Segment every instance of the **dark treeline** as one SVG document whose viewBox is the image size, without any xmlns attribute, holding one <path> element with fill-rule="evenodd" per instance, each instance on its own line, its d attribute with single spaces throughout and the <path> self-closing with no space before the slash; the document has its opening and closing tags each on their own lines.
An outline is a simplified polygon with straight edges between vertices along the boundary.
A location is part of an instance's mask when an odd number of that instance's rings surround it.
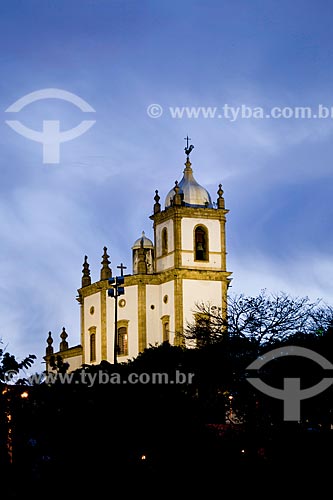
<svg viewBox="0 0 333 500">
<path fill-rule="evenodd" d="M 170 486 L 176 479 L 194 477 L 196 481 L 213 484 L 223 475 L 257 476 L 263 474 L 277 477 L 283 463 L 284 474 L 292 471 L 295 477 L 295 463 L 302 473 L 320 473 L 323 467 L 323 456 L 332 449 L 333 401 L 332 386 L 317 395 L 301 402 L 301 417 L 299 421 L 285 421 L 283 417 L 283 401 L 272 398 L 255 389 L 247 380 L 249 364 L 270 350 L 294 346 L 304 347 L 320 354 L 333 364 L 333 331 L 330 310 L 309 308 L 313 328 L 309 329 L 310 319 L 303 323 L 304 331 L 289 326 L 288 334 L 264 330 L 263 324 L 274 318 L 272 329 L 278 328 L 276 302 L 264 309 L 261 300 L 251 306 L 256 308 L 260 305 L 260 315 L 253 319 L 254 312 L 242 297 L 243 307 L 250 316 L 249 321 L 239 315 L 244 328 L 237 333 L 234 326 L 228 331 L 223 317 L 217 331 L 215 310 L 213 319 L 201 306 L 199 321 L 183 335 L 197 341 L 194 347 L 173 346 L 168 343 L 150 347 L 133 360 L 115 365 L 104 361 L 98 365 L 87 365 L 71 373 L 72 379 L 65 382 L 66 368 L 61 359 L 54 361 L 55 372 L 51 379 L 46 376 L 42 383 L 32 385 L 22 378 L 16 385 L 1 384 L 0 447 L 1 470 L 20 481 L 12 480 L 4 498 L 17 498 L 24 493 L 24 485 L 29 485 L 42 495 L 66 479 L 70 484 L 70 491 L 82 494 L 95 485 L 95 490 L 109 478 L 126 487 L 145 481 L 161 484 L 168 478 L 165 487 Z M 270 385 L 282 389 L 284 377 L 300 377 L 302 388 L 313 386 L 324 377 L 322 368 L 311 360 L 297 356 L 284 356 L 267 364 L 259 376 Z M 159 383 L 153 378 L 156 373 L 168 375 Z M 287 305 L 285 301 L 280 307 L 285 319 Z M 300 308 L 294 311 L 300 321 Z M 295 301 L 288 304 L 294 307 Z"/>
</svg>

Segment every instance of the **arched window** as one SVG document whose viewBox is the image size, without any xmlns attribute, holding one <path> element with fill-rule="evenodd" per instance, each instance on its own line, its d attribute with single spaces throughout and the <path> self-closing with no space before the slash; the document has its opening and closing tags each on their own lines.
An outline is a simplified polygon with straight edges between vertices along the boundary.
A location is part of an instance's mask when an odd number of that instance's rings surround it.
<svg viewBox="0 0 333 500">
<path fill-rule="evenodd" d="M 169 342 L 169 322 L 165 322 L 163 325 L 163 342 Z"/>
<path fill-rule="evenodd" d="M 170 317 L 169 315 L 165 315 L 161 317 L 162 325 L 162 341 L 165 342 L 169 342 L 170 340 L 169 331 Z"/>
<path fill-rule="evenodd" d="M 95 362 L 96 360 L 96 327 L 91 327 L 90 329 L 89 327 L 90 339 L 89 338 L 90 345 L 90 362 Z"/>
<path fill-rule="evenodd" d="M 123 326 L 118 328 L 118 353 L 121 357 L 123 355 L 128 355 L 128 336 L 127 327 Z"/>
<path fill-rule="evenodd" d="M 197 226 L 195 229 L 194 238 L 194 242 L 195 260 L 202 261 L 207 261 L 208 259 L 208 233 L 207 229 L 203 226 Z"/>
<path fill-rule="evenodd" d="M 167 229 L 168 228 L 164 227 L 161 234 L 162 246 L 162 255 L 166 255 L 168 252 L 168 236 Z"/>
</svg>

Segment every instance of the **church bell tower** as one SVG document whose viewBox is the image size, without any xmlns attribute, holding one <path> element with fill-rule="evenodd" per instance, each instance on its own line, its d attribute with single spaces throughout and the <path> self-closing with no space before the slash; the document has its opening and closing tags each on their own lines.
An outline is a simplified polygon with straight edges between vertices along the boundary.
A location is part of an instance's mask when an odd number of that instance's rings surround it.
<svg viewBox="0 0 333 500">
<path fill-rule="evenodd" d="M 218 197 L 216 203 L 212 203 L 210 195 L 206 189 L 198 183 L 194 177 L 190 157 L 194 146 L 189 144 L 190 138 L 186 137 L 187 144 L 185 148 L 186 160 L 182 179 L 174 185 L 165 198 L 164 210 L 161 206 L 158 191 L 155 192 L 155 203 L 152 217 L 154 230 L 154 259 L 156 273 L 160 274 L 162 281 L 172 280 L 174 291 L 174 318 L 175 344 L 180 343 L 181 334 L 189 321 L 193 321 L 193 312 L 197 303 L 208 303 L 217 308 L 224 314 L 226 313 L 227 290 L 231 280 L 226 268 L 226 215 L 228 211 L 225 207 L 222 187 L 220 183 L 217 191 Z"/>
</svg>

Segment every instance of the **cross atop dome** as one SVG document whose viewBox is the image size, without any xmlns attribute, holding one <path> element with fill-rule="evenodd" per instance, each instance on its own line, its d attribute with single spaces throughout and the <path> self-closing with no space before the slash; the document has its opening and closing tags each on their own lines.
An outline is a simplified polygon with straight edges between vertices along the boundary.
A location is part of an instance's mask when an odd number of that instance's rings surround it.
<svg viewBox="0 0 333 500">
<path fill-rule="evenodd" d="M 191 138 L 187 135 L 184 139 L 186 142 L 185 151 L 186 157 L 185 168 L 183 171 L 183 176 L 179 183 L 169 191 L 165 199 L 165 208 L 169 208 L 173 203 L 175 194 L 181 197 L 180 205 L 188 207 L 207 208 L 213 208 L 213 206 L 209 192 L 195 180 L 189 156 L 194 147 L 190 142 Z M 160 208 L 161 207 L 156 207 L 154 213 Z"/>
<path fill-rule="evenodd" d="M 187 158 L 187 160 L 189 160 L 189 156 L 191 152 L 194 148 L 194 146 L 192 145 L 189 146 L 189 141 L 191 141 L 191 138 L 188 137 L 188 134 L 187 137 L 183 139 L 186 140 L 186 147 L 184 148 Z"/>
</svg>

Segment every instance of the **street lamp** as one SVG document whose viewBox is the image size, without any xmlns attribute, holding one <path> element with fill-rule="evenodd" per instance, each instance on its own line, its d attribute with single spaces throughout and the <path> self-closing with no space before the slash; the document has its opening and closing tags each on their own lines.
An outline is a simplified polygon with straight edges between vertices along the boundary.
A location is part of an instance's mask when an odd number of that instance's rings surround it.
<svg viewBox="0 0 333 500">
<path fill-rule="evenodd" d="M 115 317 L 114 322 L 115 320 L 114 331 L 114 364 L 117 364 L 118 342 L 117 316 L 118 302 L 118 297 L 126 292 L 125 291 L 123 286 L 124 282 L 124 276 L 122 275 L 117 277 L 108 279 L 109 284 L 112 288 L 108 289 L 108 296 L 115 298 Z"/>
</svg>

